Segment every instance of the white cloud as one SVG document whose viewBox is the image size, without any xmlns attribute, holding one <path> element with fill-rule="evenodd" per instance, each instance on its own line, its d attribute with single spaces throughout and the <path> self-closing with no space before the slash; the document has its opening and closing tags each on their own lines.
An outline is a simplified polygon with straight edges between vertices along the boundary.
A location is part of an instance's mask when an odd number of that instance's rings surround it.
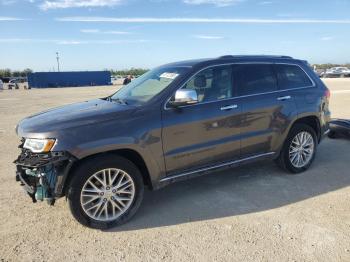
<svg viewBox="0 0 350 262">
<path fill-rule="evenodd" d="M 17 0 L 0 0 L 0 4 L 3 5 L 11 5 L 17 2 L 15 1 Z"/>
<path fill-rule="evenodd" d="M 322 39 L 320 40 L 325 41 L 330 41 L 334 39 L 334 37 L 330 36 L 325 36 L 320 38 Z"/>
<path fill-rule="evenodd" d="M 101 31 L 98 29 L 81 29 L 83 30 L 79 30 L 83 33 L 98 34 L 105 34 L 120 35 L 124 35 L 131 34 L 130 32 L 122 31 Z"/>
<path fill-rule="evenodd" d="M 20 21 L 25 19 L 14 17 L 4 17 L 0 16 L 0 21 Z"/>
<path fill-rule="evenodd" d="M 104 44 L 108 45 L 115 44 L 123 44 L 142 43 L 151 42 L 148 40 L 141 39 L 137 39 L 135 40 L 91 40 L 81 41 L 71 40 L 55 41 L 56 44 L 63 45 L 72 45 L 91 44 Z"/>
<path fill-rule="evenodd" d="M 84 42 L 73 40 L 64 40 L 60 41 L 56 41 L 56 44 L 63 45 L 79 45 L 83 43 Z"/>
<path fill-rule="evenodd" d="M 184 3 L 192 5 L 210 4 L 215 5 L 221 7 L 237 4 L 237 3 L 245 1 L 246 0 L 183 0 Z"/>
<path fill-rule="evenodd" d="M 122 31 L 115 31 L 111 30 L 113 31 L 105 31 L 101 33 L 106 34 L 122 35 L 131 34 L 130 32 Z"/>
<path fill-rule="evenodd" d="M 303 17 L 307 17 L 307 14 L 303 13 L 279 13 L 275 16 L 283 18 L 294 18 L 294 19 Z"/>
<path fill-rule="evenodd" d="M 260 4 L 258 5 L 269 5 L 274 3 L 271 1 L 263 1 L 258 3 Z"/>
<path fill-rule="evenodd" d="M 39 7 L 44 10 L 53 9 L 76 8 L 87 7 L 110 7 L 118 5 L 123 1 L 121 0 L 50 0 L 48 1 L 44 1 L 41 5 L 40 3 Z"/>
<path fill-rule="evenodd" d="M 0 38 L 0 44 L 3 43 L 13 43 L 11 44 L 20 43 L 47 43 L 61 45 L 72 45 L 93 44 L 121 44 L 142 43 L 151 42 L 148 40 L 143 39 L 127 40 L 78 40 L 46 39 L 42 39 L 20 38 Z"/>
<path fill-rule="evenodd" d="M 53 40 L 42 39 L 38 39 L 20 38 L 0 38 L 0 43 L 51 43 L 55 41 Z"/>
<path fill-rule="evenodd" d="M 24 2 L 22 1 L 27 2 L 32 4 L 39 1 L 37 0 L 0 0 L 0 5 L 13 5 L 20 2 Z"/>
<path fill-rule="evenodd" d="M 203 35 L 202 35 L 193 35 L 194 38 L 200 39 L 213 40 L 217 40 L 224 39 L 224 37 L 220 36 Z"/>
<path fill-rule="evenodd" d="M 80 31 L 80 32 L 85 33 L 98 33 L 101 31 L 97 29 L 83 29 L 81 30 Z"/>
<path fill-rule="evenodd" d="M 235 23 L 258 24 L 350 24 L 350 19 L 338 20 L 312 19 L 269 19 L 249 18 L 245 19 L 237 18 L 209 18 L 187 17 L 161 18 L 150 17 L 136 18 L 132 18 L 126 17 L 122 18 L 106 17 L 63 17 L 54 19 L 57 21 L 68 22 L 103 22 L 126 23 Z"/>
</svg>

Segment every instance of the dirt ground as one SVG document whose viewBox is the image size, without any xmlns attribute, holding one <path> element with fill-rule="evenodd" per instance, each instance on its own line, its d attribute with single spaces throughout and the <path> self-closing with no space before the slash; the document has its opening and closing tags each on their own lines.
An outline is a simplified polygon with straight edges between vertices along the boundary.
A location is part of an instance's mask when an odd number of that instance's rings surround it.
<svg viewBox="0 0 350 262">
<path fill-rule="evenodd" d="M 24 117 L 51 107 L 103 96 L 111 93 L 117 87 L 99 87 L 27 90 L 3 90 L 0 95 L 0 261 L 168 261 L 350 261 L 350 140 L 324 140 L 319 147 L 316 159 L 311 169 L 305 173 L 293 176 L 287 175 L 270 162 L 263 162 L 174 184 L 155 192 L 146 192 L 143 204 L 135 217 L 127 224 L 109 231 L 102 231 L 85 228 L 76 222 L 70 214 L 65 199 L 60 199 L 54 207 L 50 207 L 43 203 L 32 204 L 14 178 L 15 169 L 12 163 L 19 151 L 17 147 L 19 140 L 14 131 L 16 123 Z M 326 79 L 325 81 L 331 90 L 331 107 L 334 117 L 350 118 L 350 79 Z"/>
</svg>

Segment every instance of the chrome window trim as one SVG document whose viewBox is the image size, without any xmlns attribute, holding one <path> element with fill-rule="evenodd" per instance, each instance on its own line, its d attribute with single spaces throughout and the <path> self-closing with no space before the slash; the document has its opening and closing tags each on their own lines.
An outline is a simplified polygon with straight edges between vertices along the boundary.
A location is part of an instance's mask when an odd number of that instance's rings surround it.
<svg viewBox="0 0 350 262">
<path fill-rule="evenodd" d="M 267 152 L 269 153 L 264 153 L 248 157 L 247 158 L 230 161 L 215 165 L 204 168 L 200 168 L 196 170 L 186 172 L 171 176 L 162 178 L 159 182 L 163 182 L 181 177 L 190 175 L 205 171 L 223 167 L 239 163 L 250 160 L 266 156 L 274 155 L 276 153 L 274 152 Z"/>
<path fill-rule="evenodd" d="M 294 90 L 297 90 L 311 88 L 317 87 L 314 81 L 306 71 L 299 65 L 295 63 L 272 62 L 271 62 L 232 62 L 230 63 L 211 65 L 203 68 L 194 73 L 190 78 L 190 79 L 180 86 L 174 93 L 178 90 L 182 88 L 195 76 L 201 72 L 207 69 L 220 66 L 229 66 L 244 64 L 263 64 L 280 65 L 278 64 L 285 65 L 298 66 L 306 75 L 308 77 L 312 84 L 311 86 L 299 87 L 295 88 L 283 89 L 274 91 L 266 92 L 259 93 L 232 97 L 224 99 L 212 101 L 202 102 L 197 103 L 189 105 L 179 106 L 179 108 L 183 108 L 188 107 L 200 105 L 217 102 L 248 97 L 276 93 Z M 164 110 L 168 110 L 172 109 L 171 107 L 167 107 L 167 105 L 173 95 L 171 95 L 166 101 L 163 106 Z"/>
</svg>

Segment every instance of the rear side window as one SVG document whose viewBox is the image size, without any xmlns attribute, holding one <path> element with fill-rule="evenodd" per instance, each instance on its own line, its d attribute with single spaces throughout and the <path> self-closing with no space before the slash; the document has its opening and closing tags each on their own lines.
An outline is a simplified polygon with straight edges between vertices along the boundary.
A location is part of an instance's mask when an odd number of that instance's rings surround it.
<svg viewBox="0 0 350 262">
<path fill-rule="evenodd" d="M 234 70 L 236 82 L 235 84 L 237 88 L 238 94 L 239 96 L 256 94 L 277 91 L 277 81 L 275 75 L 273 71 L 272 65 L 266 64 L 249 64 L 245 65 L 243 64 L 241 65 L 235 65 Z"/>
<path fill-rule="evenodd" d="M 275 67 L 276 72 L 280 89 L 284 90 L 285 89 L 292 89 L 296 88 L 312 86 L 313 85 L 310 79 L 306 74 L 300 67 L 296 65 L 292 65 L 276 64 Z"/>
</svg>

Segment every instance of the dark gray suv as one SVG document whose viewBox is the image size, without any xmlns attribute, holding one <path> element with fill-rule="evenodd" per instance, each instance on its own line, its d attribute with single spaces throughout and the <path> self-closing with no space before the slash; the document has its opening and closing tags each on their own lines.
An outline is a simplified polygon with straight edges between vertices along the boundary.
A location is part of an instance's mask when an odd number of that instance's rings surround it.
<svg viewBox="0 0 350 262">
<path fill-rule="evenodd" d="M 15 163 L 17 167 L 16 178 L 24 187 L 33 201 L 45 200 L 52 205 L 57 198 L 66 196 L 73 216 L 82 224 L 94 228 L 110 228 L 128 221 L 136 212 L 141 203 L 145 186 L 154 190 L 171 183 L 221 169 L 264 159 L 274 159 L 277 164 L 290 173 L 299 173 L 308 169 L 315 158 L 317 146 L 328 129 L 330 114 L 328 107 L 330 92 L 304 61 L 285 56 L 224 56 L 219 58 L 186 61 L 169 64 L 153 69 L 130 83 L 111 96 L 52 109 L 26 118 L 17 125 L 17 134 L 23 139 L 20 147 L 22 151 Z"/>
</svg>

